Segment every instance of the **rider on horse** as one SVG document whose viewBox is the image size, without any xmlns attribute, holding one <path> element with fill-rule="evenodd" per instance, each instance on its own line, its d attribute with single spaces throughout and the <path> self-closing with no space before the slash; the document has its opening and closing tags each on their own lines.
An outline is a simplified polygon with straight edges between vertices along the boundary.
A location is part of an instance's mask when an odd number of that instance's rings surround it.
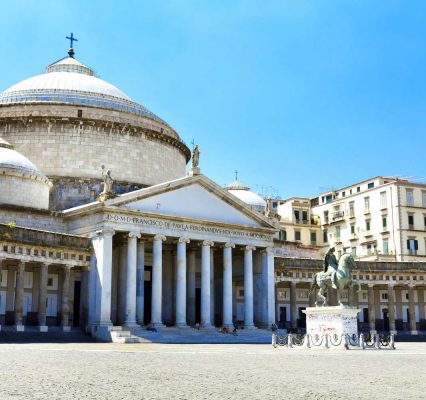
<svg viewBox="0 0 426 400">
<path fill-rule="evenodd" d="M 324 270 L 325 276 L 323 277 L 330 278 L 332 283 L 333 288 L 337 289 L 336 282 L 336 276 L 338 265 L 338 263 L 335 254 L 334 256 L 335 248 L 331 247 L 328 251 L 325 256 L 324 263 Z"/>
</svg>

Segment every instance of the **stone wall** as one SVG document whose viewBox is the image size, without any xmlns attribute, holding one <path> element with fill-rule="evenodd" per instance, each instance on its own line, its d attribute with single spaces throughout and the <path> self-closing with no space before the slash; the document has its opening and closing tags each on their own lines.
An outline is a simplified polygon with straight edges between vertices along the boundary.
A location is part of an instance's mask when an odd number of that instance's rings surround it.
<svg viewBox="0 0 426 400">
<path fill-rule="evenodd" d="M 190 151 L 171 128 L 150 119 L 124 112 L 92 108 L 83 108 L 83 117 L 77 117 L 78 110 L 83 107 L 64 105 L 14 105 L 0 108 L 0 136 L 15 145 L 17 150 L 28 158 L 48 177 L 60 177 L 101 178 L 101 164 L 111 170 L 113 179 L 123 182 L 146 185 L 152 185 L 179 178 L 185 175 L 186 164 L 190 156 Z"/>
</svg>

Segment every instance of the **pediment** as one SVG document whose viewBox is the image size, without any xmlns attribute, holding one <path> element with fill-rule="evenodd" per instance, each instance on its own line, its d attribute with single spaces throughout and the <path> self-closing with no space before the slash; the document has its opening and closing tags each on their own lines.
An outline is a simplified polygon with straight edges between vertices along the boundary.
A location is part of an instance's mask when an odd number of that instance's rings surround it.
<svg viewBox="0 0 426 400">
<path fill-rule="evenodd" d="M 195 177 L 188 177 L 129 193 L 108 201 L 106 205 L 134 211 L 146 212 L 163 215 L 184 218 L 197 219 L 207 221 L 260 228 L 274 228 L 264 216 L 253 210 L 234 196 L 204 176 L 200 175 Z"/>
</svg>

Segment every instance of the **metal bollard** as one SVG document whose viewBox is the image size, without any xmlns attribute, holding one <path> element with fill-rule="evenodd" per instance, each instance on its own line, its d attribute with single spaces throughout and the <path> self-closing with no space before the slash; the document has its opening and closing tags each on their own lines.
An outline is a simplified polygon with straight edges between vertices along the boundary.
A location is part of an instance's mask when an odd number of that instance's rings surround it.
<svg viewBox="0 0 426 400">
<path fill-rule="evenodd" d="M 293 346 L 292 338 L 292 334 L 290 332 L 288 335 L 288 340 L 287 345 L 288 343 L 288 348 L 292 348 Z"/>
<path fill-rule="evenodd" d="M 272 335 L 272 345 L 275 349 L 277 347 L 276 340 L 276 335 L 274 332 Z"/>
<path fill-rule="evenodd" d="M 379 334 L 375 334 L 375 347 L 376 349 L 380 349 L 380 336 Z"/>
<path fill-rule="evenodd" d="M 364 344 L 365 340 L 364 335 L 365 334 L 361 333 L 359 339 L 359 345 L 360 349 L 364 349 L 365 347 L 365 342 Z"/>
<path fill-rule="evenodd" d="M 390 334 L 390 341 L 389 345 L 390 349 L 395 350 L 395 345 L 394 334 Z"/>
</svg>

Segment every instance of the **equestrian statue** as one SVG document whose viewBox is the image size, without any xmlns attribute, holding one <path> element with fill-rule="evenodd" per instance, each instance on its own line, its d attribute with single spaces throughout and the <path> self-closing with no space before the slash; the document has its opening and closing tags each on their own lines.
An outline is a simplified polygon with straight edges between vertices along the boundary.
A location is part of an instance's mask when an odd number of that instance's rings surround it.
<svg viewBox="0 0 426 400">
<path fill-rule="evenodd" d="M 359 292 L 360 288 L 360 283 L 352 278 L 351 273 L 351 269 L 355 268 L 355 261 L 351 254 L 343 254 L 337 262 L 334 248 L 330 248 L 325 256 L 324 263 L 324 270 L 315 274 L 309 291 L 309 296 L 317 286 L 319 289 L 316 300 L 315 306 L 328 306 L 327 297 L 330 287 L 338 290 L 339 305 L 343 305 L 341 301 L 343 291 L 357 285 Z"/>
</svg>

